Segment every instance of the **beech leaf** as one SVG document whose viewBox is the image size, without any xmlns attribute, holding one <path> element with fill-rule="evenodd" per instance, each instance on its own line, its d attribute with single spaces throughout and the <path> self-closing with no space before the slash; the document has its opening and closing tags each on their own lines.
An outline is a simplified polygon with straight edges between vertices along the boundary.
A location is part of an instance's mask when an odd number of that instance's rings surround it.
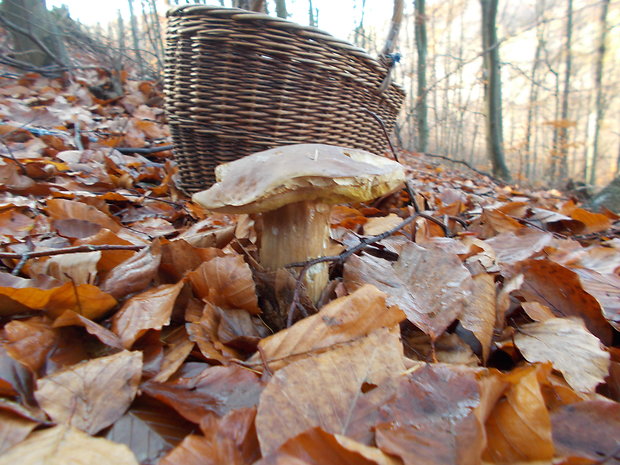
<svg viewBox="0 0 620 465">
<path fill-rule="evenodd" d="M 116 354 L 87 361 L 56 372 L 38 380 L 35 397 L 43 410 L 57 423 L 67 423 L 93 435 L 113 423 L 121 417 L 136 395 L 142 369 L 142 353 L 124 351 Z"/>
<path fill-rule="evenodd" d="M 472 279 L 470 273 L 462 264 L 457 255 L 434 249 L 428 250 L 410 242 L 402 248 L 399 260 L 393 265 L 389 262 L 364 255 L 360 257 L 352 255 L 345 264 L 344 281 L 349 290 L 356 289 L 369 282 L 388 295 L 387 305 L 396 305 L 407 314 L 407 319 L 434 339 L 441 335 L 445 330 L 462 312 L 466 301 L 471 295 Z"/>
<path fill-rule="evenodd" d="M 59 425 L 51 428 L 34 432 L 28 438 L 12 448 L 0 457 L 0 465 L 39 465 L 43 464 L 56 465 L 64 464 L 79 465 L 138 465 L 136 458 L 126 445 L 115 443 L 105 439 L 92 437 L 73 427 L 66 425 Z"/>
<path fill-rule="evenodd" d="M 174 305 L 185 282 L 181 281 L 177 284 L 161 285 L 137 295 L 128 300 L 112 319 L 112 331 L 119 336 L 125 348 L 130 348 L 137 339 L 147 331 L 153 329 L 160 329 L 169 323 Z"/>
<path fill-rule="evenodd" d="M 257 354 L 247 362 L 262 363 L 262 356 L 269 364 L 270 369 L 275 370 L 282 366 L 282 360 L 288 357 L 306 356 L 313 352 L 339 343 L 348 342 L 367 335 L 373 331 L 382 327 L 392 327 L 406 318 L 403 312 L 396 307 L 387 307 L 385 294 L 372 285 L 364 285 L 349 295 L 335 300 L 322 307 L 318 313 L 297 322 L 290 328 L 280 331 L 260 341 L 259 345 L 262 355 Z"/>
<path fill-rule="evenodd" d="M 345 435 L 367 444 L 372 440 L 372 427 L 377 419 L 377 406 L 385 402 L 393 394 L 391 378 L 404 369 L 398 329 L 380 329 L 365 337 L 333 348 L 325 352 L 293 362 L 276 372 L 261 395 L 256 422 L 258 436 L 263 456 L 271 454 L 289 439 L 310 428 L 319 426 L 328 432 Z"/>
<path fill-rule="evenodd" d="M 482 347 L 483 362 L 487 360 L 490 351 L 496 320 L 496 291 L 494 279 L 490 274 L 478 274 L 473 279 L 472 296 L 467 302 L 465 309 L 459 319 L 463 327 L 469 330 L 476 336 Z"/>
<path fill-rule="evenodd" d="M 602 383 L 609 372 L 610 358 L 609 353 L 602 349 L 600 341 L 588 331 L 581 322 L 563 318 L 551 318 L 542 322 L 527 324 L 520 327 L 514 337 L 514 342 L 528 362 L 551 362 L 554 368 L 561 372 L 571 387 L 579 392 L 593 392 L 598 384 Z"/>
<path fill-rule="evenodd" d="M 38 424 L 38 423 L 32 420 L 24 418 L 12 412 L 4 410 L 0 410 L 0 456 L 13 446 L 25 439 Z"/>
</svg>

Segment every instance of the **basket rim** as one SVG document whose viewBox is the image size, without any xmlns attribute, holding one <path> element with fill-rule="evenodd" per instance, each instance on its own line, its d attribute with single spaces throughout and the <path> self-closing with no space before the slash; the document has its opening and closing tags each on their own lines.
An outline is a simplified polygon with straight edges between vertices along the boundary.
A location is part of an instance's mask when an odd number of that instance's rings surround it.
<svg viewBox="0 0 620 465">
<path fill-rule="evenodd" d="M 219 6 L 199 5 L 179 5 L 168 10 L 166 14 L 166 18 L 187 16 L 194 14 L 205 14 L 214 16 L 225 17 L 237 21 L 249 21 L 263 23 L 268 26 L 279 28 L 293 32 L 311 39 L 321 40 L 336 48 L 377 64 L 377 59 L 371 55 L 365 50 L 352 44 L 346 40 L 338 38 L 331 34 L 317 27 L 303 25 L 292 21 L 256 12 L 235 8 L 228 8 Z"/>
</svg>

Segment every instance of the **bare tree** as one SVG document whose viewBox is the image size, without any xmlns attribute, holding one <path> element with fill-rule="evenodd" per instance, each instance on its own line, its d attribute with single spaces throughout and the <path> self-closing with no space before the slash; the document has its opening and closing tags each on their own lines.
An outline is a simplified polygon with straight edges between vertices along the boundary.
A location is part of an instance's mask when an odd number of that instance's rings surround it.
<svg viewBox="0 0 620 465">
<path fill-rule="evenodd" d="M 559 177 L 561 182 L 565 181 L 568 175 L 568 128 L 570 124 L 568 120 L 569 112 L 569 108 L 570 86 L 572 70 L 572 50 L 573 16 L 573 0 L 567 0 L 567 13 L 565 43 L 565 63 L 563 89 L 562 93 L 561 114 L 560 116 L 562 124 L 559 125 L 558 142 L 559 168 Z"/>
<path fill-rule="evenodd" d="M 318 27 L 318 9 L 313 8 L 313 4 L 312 0 L 309 0 L 309 25 L 313 27 Z"/>
<path fill-rule="evenodd" d="M 418 139 L 416 148 L 420 152 L 427 152 L 429 135 L 427 107 L 426 71 L 427 47 L 426 21 L 425 0 L 415 0 L 415 39 L 417 54 L 417 97 L 415 105 L 415 111 L 417 122 L 417 131 Z"/>
<path fill-rule="evenodd" d="M 276 15 L 280 18 L 287 19 L 288 15 L 286 4 L 286 0 L 277 0 L 275 1 L 276 5 Z"/>
<path fill-rule="evenodd" d="M 599 37 L 596 62 L 595 71 L 596 107 L 596 119 L 592 147 L 592 163 L 590 172 L 589 183 L 593 185 L 596 183 L 597 173 L 596 173 L 599 154 L 599 142 L 601 125 L 603 120 L 606 107 L 604 101 L 602 80 L 603 81 L 604 64 L 606 51 L 607 29 L 607 16 L 609 8 L 610 0 L 602 0 L 600 17 L 599 22 Z"/>
<path fill-rule="evenodd" d="M 482 32 L 484 81 L 486 116 L 487 153 L 492 165 L 493 174 L 501 179 L 510 180 L 511 176 L 505 161 L 503 145 L 502 100 L 500 63 L 499 54 L 499 46 L 497 38 L 496 23 L 498 0 L 480 0 L 482 11 Z"/>
</svg>

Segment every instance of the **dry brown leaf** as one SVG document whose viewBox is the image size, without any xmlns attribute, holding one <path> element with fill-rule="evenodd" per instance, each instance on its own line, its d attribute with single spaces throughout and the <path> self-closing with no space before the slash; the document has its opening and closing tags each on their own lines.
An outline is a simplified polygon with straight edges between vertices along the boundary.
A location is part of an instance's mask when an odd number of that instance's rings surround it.
<svg viewBox="0 0 620 465">
<path fill-rule="evenodd" d="M 70 326 L 81 326 L 90 334 L 96 337 L 105 344 L 111 347 L 122 349 L 123 347 L 121 342 L 117 335 L 106 328 L 71 310 L 68 310 L 54 320 L 53 327 L 56 328 Z"/>
<path fill-rule="evenodd" d="M 604 315 L 607 320 L 616 330 L 620 331 L 620 278 L 614 274 L 601 274 L 595 271 L 585 269 L 577 268 L 572 270 L 578 274 L 581 283 L 586 292 L 595 297 L 602 307 Z"/>
<path fill-rule="evenodd" d="M 602 214 L 590 212 L 580 208 L 576 208 L 569 214 L 573 219 L 579 221 L 585 225 L 585 230 L 581 233 L 586 234 L 597 233 L 611 228 L 611 220 L 606 216 Z"/>
<path fill-rule="evenodd" d="M 13 446 L 25 439 L 38 424 L 38 422 L 22 417 L 10 411 L 0 409 L 0 456 Z"/>
<path fill-rule="evenodd" d="M 97 224 L 113 232 L 117 232 L 121 230 L 121 225 L 111 217 L 94 207 L 81 202 L 63 199 L 48 199 L 46 203 L 46 211 L 51 218 L 56 220 L 61 219 L 77 219 L 86 221 Z"/>
<path fill-rule="evenodd" d="M 527 324 L 519 327 L 514 337 L 514 342 L 528 362 L 551 362 L 554 368 L 561 372 L 571 387 L 579 392 L 594 392 L 597 385 L 603 383 L 609 371 L 610 354 L 602 349 L 600 341 L 583 326 L 582 322 L 564 318 L 553 318 L 542 322 Z"/>
<path fill-rule="evenodd" d="M 208 261 L 216 257 L 221 257 L 225 256 L 224 252 L 220 249 L 216 248 L 202 248 L 196 247 L 181 239 L 162 244 L 161 253 L 161 269 L 170 276 L 173 280 L 177 281 L 183 278 L 186 273 L 195 269 L 203 263 Z"/>
<path fill-rule="evenodd" d="M 467 329 L 473 333 L 481 344 L 482 348 L 483 361 L 486 362 L 490 351 L 496 319 L 496 292 L 494 278 L 490 275 L 485 273 L 474 276 L 473 279 L 472 296 L 467 302 L 464 310 L 459 319 L 463 327 Z"/>
<path fill-rule="evenodd" d="M 187 436 L 181 443 L 160 461 L 158 465 L 251 465 L 260 457 L 260 453 L 254 425 L 255 412 L 254 408 L 236 410 L 229 413 L 222 418 L 217 418 L 211 415 L 204 418 L 200 425 L 205 436 L 191 435 Z"/>
<path fill-rule="evenodd" d="M 521 461 L 547 460 L 552 458 L 554 454 L 553 441 L 551 435 L 551 421 L 541 391 L 535 367 L 528 367 L 512 372 L 501 378 L 511 385 L 504 398 L 499 401 L 489 416 L 486 423 L 487 441 L 487 448 L 484 454 L 484 459 L 496 463 L 513 463 Z"/>
<path fill-rule="evenodd" d="M 29 368 L 35 374 L 39 373 L 46 363 L 49 353 L 57 346 L 60 335 L 58 330 L 54 330 L 49 319 L 40 317 L 34 317 L 23 321 L 17 320 L 11 321 L 5 325 L 2 335 L 5 340 L 4 346 L 9 355 L 13 358 Z"/>
<path fill-rule="evenodd" d="M 383 217 L 377 217 L 369 218 L 367 222 L 363 226 L 364 234 L 369 236 L 378 235 L 393 228 L 398 225 L 404 220 L 397 215 L 392 213 L 387 216 Z"/>
<path fill-rule="evenodd" d="M 188 278 L 191 283 L 196 295 L 202 299 L 222 308 L 243 309 L 253 314 L 260 314 L 255 286 L 250 269 L 241 256 L 233 256 L 217 257 L 203 264 L 194 271 L 188 274 Z"/>
<path fill-rule="evenodd" d="M 496 254 L 497 261 L 506 264 L 514 264 L 520 261 L 527 259 L 536 254 L 551 243 L 554 236 L 550 233 L 541 231 L 534 229 L 527 228 L 512 232 L 506 232 L 486 240 L 484 242 L 492 247 Z"/>
<path fill-rule="evenodd" d="M 273 453 L 287 440 L 311 428 L 319 426 L 328 432 L 345 435 L 367 444 L 372 440 L 372 427 L 377 419 L 378 411 L 377 406 L 385 402 L 393 393 L 393 376 L 404 369 L 401 344 L 398 329 L 379 329 L 367 336 L 350 343 L 340 345 L 326 352 L 291 363 L 275 373 L 261 395 L 256 422 L 257 431 L 263 457 Z"/>
<path fill-rule="evenodd" d="M 93 284 L 97 275 L 97 264 L 102 256 L 100 251 L 78 253 L 54 256 L 50 257 L 46 263 L 46 274 L 62 282 L 72 282 L 77 285 L 82 284 Z"/>
<path fill-rule="evenodd" d="M 28 438 L 17 445 L 0 457 L 0 465 L 64 465 L 68 464 L 75 465 L 138 465 L 136 458 L 125 444 L 118 444 L 102 438 L 94 438 L 73 427 L 66 425 L 59 425 L 51 428 L 34 432 Z"/>
<path fill-rule="evenodd" d="M 406 465 L 447 465 L 451 464 L 468 465 L 479 465 L 485 444 L 484 427 L 475 411 L 479 407 L 481 394 L 476 370 L 438 364 L 422 366 L 410 374 L 399 377 L 397 391 L 395 397 L 379 409 L 385 422 L 376 426 L 377 443 L 381 450 L 390 454 L 400 456 Z"/>
<path fill-rule="evenodd" d="M 617 465 L 620 461 L 618 454 L 620 431 L 620 403 L 603 400 L 592 400 L 572 404 L 561 407 L 552 412 L 551 417 L 553 428 L 553 437 L 558 455 L 584 457 L 595 460 L 597 464 Z"/>
<path fill-rule="evenodd" d="M 35 397 L 43 410 L 57 423 L 67 423 L 91 434 L 95 434 L 121 417 L 136 395 L 142 371 L 142 353 L 124 351 L 113 355 L 87 361 L 59 371 L 38 380 Z"/>
<path fill-rule="evenodd" d="M 303 463 L 309 465 L 401 465 L 402 461 L 394 457 L 389 456 L 376 448 L 368 446 L 341 435 L 327 433 L 319 427 L 314 427 L 288 440 L 275 452 L 259 461 L 254 465 L 279 465 Z"/>
<path fill-rule="evenodd" d="M 100 289 L 118 299 L 122 298 L 146 288 L 156 275 L 161 259 L 161 247 L 159 241 L 154 241 L 151 246 L 145 248 L 124 262 L 114 268 L 104 279 L 100 285 Z"/>
<path fill-rule="evenodd" d="M 181 281 L 176 284 L 162 285 L 132 297 L 112 318 L 112 331 L 119 336 L 125 348 L 130 348 L 137 339 L 147 331 L 153 329 L 160 329 L 169 323 L 174 305 L 185 282 Z"/>
<path fill-rule="evenodd" d="M 103 229 L 96 234 L 76 241 L 74 245 L 135 245 L 133 242 L 121 237 L 108 229 Z M 98 263 L 98 270 L 101 272 L 108 272 L 137 253 L 138 252 L 127 250 L 102 250 L 101 253 L 101 258 Z"/>
<path fill-rule="evenodd" d="M 484 209 L 480 216 L 472 225 L 469 229 L 478 233 L 478 236 L 482 239 L 490 238 L 502 233 L 517 231 L 525 227 L 517 220 L 497 209 Z"/>
<path fill-rule="evenodd" d="M 578 274 L 556 263 L 544 260 L 527 260 L 520 263 L 516 268 L 516 272 L 523 274 L 524 281 L 519 292 L 527 301 L 535 301 L 548 306 L 557 317 L 577 317 L 583 319 L 588 329 L 604 343 L 609 344 L 611 340 L 611 327 L 602 314 L 601 307 L 597 300 L 583 289 Z"/>
<path fill-rule="evenodd" d="M 270 369 L 275 370 L 281 367 L 284 363 L 277 363 L 288 357 L 305 356 L 311 355 L 312 352 L 345 342 L 349 342 L 369 334 L 373 331 L 382 327 L 392 327 L 405 319 L 404 313 L 395 307 L 387 308 L 385 294 L 372 285 L 365 285 L 354 291 L 351 295 L 339 298 L 322 307 L 318 313 L 297 322 L 291 327 L 276 333 L 260 341 L 259 346 L 263 355 L 256 354 L 249 362 L 258 364 L 262 364 L 262 356 L 269 364 Z"/>
<path fill-rule="evenodd" d="M 394 265 L 387 261 L 368 256 L 351 256 L 345 265 L 344 282 L 349 290 L 357 289 L 365 283 L 373 284 L 388 295 L 387 305 L 397 305 L 405 312 L 408 320 L 435 339 L 461 314 L 466 301 L 471 295 L 472 278 L 469 272 L 462 264 L 458 256 L 438 250 L 428 250 L 411 243 L 402 248 L 399 260 Z"/>
<path fill-rule="evenodd" d="M 180 327 L 172 336 L 168 336 L 166 342 L 168 346 L 163 357 L 161 368 L 157 375 L 152 380 L 158 382 L 166 382 L 170 376 L 175 373 L 192 351 L 194 346 L 194 342 L 190 340 L 184 328 Z"/>
<path fill-rule="evenodd" d="M 192 366 L 187 368 L 193 371 L 186 376 L 182 367 L 175 380 L 162 383 L 151 381 L 142 384 L 141 389 L 149 395 L 170 406 L 186 419 L 195 423 L 200 423 L 204 417 L 214 414 L 224 416 L 229 412 L 240 408 L 253 407 L 257 404 L 263 385 L 255 373 L 236 365 L 211 367 L 203 363 L 194 365 L 200 370 L 197 374 Z"/>
<path fill-rule="evenodd" d="M 532 320 L 539 322 L 545 321 L 551 318 L 555 318 L 555 316 L 551 310 L 546 306 L 538 302 L 522 302 L 521 305 L 523 309 Z"/>
</svg>

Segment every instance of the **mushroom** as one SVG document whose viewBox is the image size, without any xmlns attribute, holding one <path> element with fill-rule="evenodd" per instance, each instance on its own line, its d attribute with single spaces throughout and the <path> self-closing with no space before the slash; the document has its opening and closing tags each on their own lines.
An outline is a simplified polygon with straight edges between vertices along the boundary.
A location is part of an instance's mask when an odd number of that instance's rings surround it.
<svg viewBox="0 0 620 465">
<path fill-rule="evenodd" d="M 194 194 L 193 200 L 208 210 L 225 213 L 262 213 L 262 233 L 259 251 L 259 261 L 267 270 L 275 270 L 293 262 L 302 262 L 323 256 L 330 239 L 330 209 L 332 204 L 368 201 L 397 190 L 405 181 L 404 168 L 398 162 L 361 150 L 321 144 L 298 144 L 279 147 L 249 155 L 216 168 L 216 184 L 207 190 Z M 309 297 L 316 303 L 328 281 L 328 263 L 319 263 L 307 270 L 304 283 Z"/>
</svg>

